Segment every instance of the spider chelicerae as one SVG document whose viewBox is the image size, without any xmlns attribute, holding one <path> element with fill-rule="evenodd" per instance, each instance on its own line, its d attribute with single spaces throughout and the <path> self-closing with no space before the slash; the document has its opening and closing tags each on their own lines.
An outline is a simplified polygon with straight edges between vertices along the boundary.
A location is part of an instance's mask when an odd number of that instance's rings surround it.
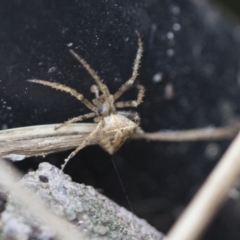
<svg viewBox="0 0 240 240">
<path fill-rule="evenodd" d="M 68 161 L 72 158 L 83 148 L 89 143 L 92 138 L 96 138 L 98 144 L 111 155 L 118 151 L 123 144 L 136 130 L 140 122 L 140 118 L 137 112 L 127 111 L 117 111 L 116 108 L 133 107 L 137 107 L 142 101 L 145 89 L 143 86 L 138 84 L 134 85 L 138 90 L 137 100 L 127 101 L 120 101 L 116 102 L 134 83 L 138 75 L 138 71 L 143 50 L 141 38 L 138 32 L 137 33 L 138 41 L 138 48 L 134 64 L 131 78 L 122 85 L 116 93 L 110 94 L 108 87 L 103 83 L 97 74 L 84 59 L 72 50 L 70 52 L 83 66 L 85 68 L 95 81 L 97 85 L 92 85 L 90 91 L 95 93 L 95 97 L 91 102 L 75 90 L 67 86 L 57 83 L 36 79 L 27 80 L 30 82 L 36 83 L 51 87 L 55 89 L 69 93 L 83 103 L 88 108 L 92 111 L 92 112 L 73 118 L 63 123 L 55 128 L 56 130 L 71 123 L 94 117 L 94 121 L 98 123 L 96 127 L 80 144 L 65 160 L 64 164 L 62 166 L 62 170 L 64 169 Z M 98 95 L 101 90 L 102 94 Z"/>
</svg>

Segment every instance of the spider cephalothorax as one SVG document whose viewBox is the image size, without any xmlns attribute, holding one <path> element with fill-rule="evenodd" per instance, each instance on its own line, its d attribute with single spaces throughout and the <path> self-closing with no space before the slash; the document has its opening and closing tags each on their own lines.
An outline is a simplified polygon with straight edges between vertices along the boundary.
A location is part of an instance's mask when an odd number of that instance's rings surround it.
<svg viewBox="0 0 240 240">
<path fill-rule="evenodd" d="M 50 82 L 44 80 L 34 79 L 28 81 L 48 86 L 62 91 L 67 92 L 85 104 L 92 112 L 73 118 L 56 127 L 56 130 L 68 124 L 94 117 L 94 121 L 98 123 L 96 127 L 85 139 L 68 157 L 62 167 L 62 170 L 68 161 L 80 150 L 86 146 L 92 138 L 96 138 L 99 145 L 110 154 L 114 154 L 122 145 L 136 130 L 140 122 L 140 118 L 137 112 L 123 111 L 117 111 L 117 108 L 132 107 L 137 107 L 142 101 L 144 94 L 144 87 L 141 85 L 134 85 L 138 90 L 137 100 L 130 101 L 116 102 L 117 99 L 121 97 L 123 93 L 129 89 L 133 85 L 138 74 L 138 70 L 143 50 L 142 43 L 139 33 L 137 31 L 138 41 L 138 49 L 134 64 L 132 76 L 129 80 L 125 82 L 115 94 L 110 94 L 110 93 L 106 85 L 102 82 L 97 74 L 90 66 L 87 62 L 72 50 L 70 52 L 83 66 L 89 73 L 95 81 L 97 85 L 91 86 L 91 91 L 95 93 L 95 97 L 91 102 L 75 90 L 62 84 Z M 102 94 L 98 95 L 101 90 Z"/>
</svg>

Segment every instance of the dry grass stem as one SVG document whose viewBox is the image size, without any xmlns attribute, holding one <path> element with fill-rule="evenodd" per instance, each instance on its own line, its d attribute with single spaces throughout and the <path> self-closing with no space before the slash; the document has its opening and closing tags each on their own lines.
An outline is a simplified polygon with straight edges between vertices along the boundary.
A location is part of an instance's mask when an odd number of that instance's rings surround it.
<svg viewBox="0 0 240 240">
<path fill-rule="evenodd" d="M 43 155 L 51 153 L 63 151 L 75 148 L 96 128 L 96 124 L 92 123 L 77 123 L 71 124 L 57 130 L 54 130 L 57 124 L 43 125 L 18 128 L 0 131 L 0 156 L 14 160 L 21 160 L 27 157 L 39 155 Z M 132 140 L 143 139 L 148 139 L 154 141 L 186 141 L 209 140 L 232 138 L 236 135 L 239 129 L 239 125 L 230 126 L 221 128 L 206 128 L 182 131 L 173 131 L 150 133 L 144 133 L 139 127 L 133 136 Z M 88 145 L 97 144 L 96 138 L 92 138 Z"/>
<path fill-rule="evenodd" d="M 84 140 L 89 133 L 94 130 L 97 124 L 88 124 L 82 123 L 80 124 L 71 124 L 65 127 L 55 131 L 56 124 L 43 125 L 27 127 L 18 128 L 0 131 L 0 156 L 8 157 L 13 159 L 18 160 L 17 158 L 22 158 L 39 155 L 43 155 L 51 153 L 63 151 L 75 148 L 79 145 L 80 142 Z M 89 144 L 96 144 L 93 138 Z"/>
<path fill-rule="evenodd" d="M 173 141 L 177 142 L 188 141 L 212 140 L 218 140 L 230 138 L 230 139 L 234 137 L 238 132 L 240 128 L 240 124 L 235 124 L 235 125 L 217 128 L 209 127 L 196 129 L 188 130 L 166 131 L 164 131 L 152 133 L 136 134 L 131 138 L 136 139 L 147 139 L 155 141 Z"/>
<path fill-rule="evenodd" d="M 227 198 L 228 193 L 233 185 L 239 177 L 240 171 L 240 133 L 239 133 L 224 155 L 199 191 L 195 196 L 192 201 L 169 232 L 166 238 L 168 240 L 194 240 L 198 239 L 210 222 L 218 210 Z"/>
</svg>

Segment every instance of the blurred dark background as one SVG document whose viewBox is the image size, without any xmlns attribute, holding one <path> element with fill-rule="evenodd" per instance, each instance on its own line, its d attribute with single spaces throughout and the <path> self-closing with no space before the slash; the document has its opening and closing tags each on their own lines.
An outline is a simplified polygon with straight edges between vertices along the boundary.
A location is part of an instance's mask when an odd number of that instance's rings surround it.
<svg viewBox="0 0 240 240">
<path fill-rule="evenodd" d="M 238 18 L 238 22 L 240 18 L 240 2 L 237 0 L 231 0 L 227 1 L 221 0 L 210 0 L 211 3 L 218 6 L 226 14 L 227 14 L 232 17 L 237 18 Z"/>
<path fill-rule="evenodd" d="M 98 1 L 62 0 L 14 1 L 0 0 L 1 5 L 0 12 L 0 123 L 1 129 L 41 124 L 60 123 L 69 118 L 89 112 L 82 104 L 66 94 L 46 87 L 26 82 L 26 79 L 36 78 L 59 82 L 74 88 L 90 99 L 93 97 L 89 90 L 94 81 L 69 53 L 68 49 L 73 49 L 82 56 L 96 70 L 113 93 L 131 76 L 133 62 L 137 49 L 136 29 L 140 32 L 144 45 L 144 52 L 138 81 L 146 87 L 146 95 L 143 102 L 137 109 L 142 119 L 141 126 L 146 131 L 158 131 L 162 129 L 189 129 L 210 126 L 223 126 L 239 119 L 240 105 L 240 44 L 239 1 L 224 1 L 170 0 L 127 1 L 119 0 Z M 201 185 L 229 145 L 230 141 L 186 143 L 161 143 L 141 140 L 128 142 L 112 158 L 98 146 L 85 147 L 68 165 L 66 171 L 76 182 L 89 184 L 98 189 L 119 204 L 130 209 L 111 161 L 115 161 L 135 214 L 147 220 L 160 231 L 166 233 Z M 216 218 L 203 238 L 207 240 L 240 239 L 239 223 L 240 219 L 239 199 L 236 193 L 225 205 Z M 64 158 L 71 152 L 65 152 L 44 157 L 30 158 L 14 164 L 24 172 L 36 168 L 40 162 L 47 161 L 57 166 L 61 165 Z M 133 88 L 122 99 L 136 99 L 136 92 Z"/>
</svg>

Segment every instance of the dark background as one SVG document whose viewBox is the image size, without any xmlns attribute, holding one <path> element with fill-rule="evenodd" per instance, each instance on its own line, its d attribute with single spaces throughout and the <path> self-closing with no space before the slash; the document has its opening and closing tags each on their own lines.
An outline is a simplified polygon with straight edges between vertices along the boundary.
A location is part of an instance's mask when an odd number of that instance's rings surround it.
<svg viewBox="0 0 240 240">
<path fill-rule="evenodd" d="M 157 131 L 163 129 L 189 129 L 210 126 L 224 126 L 239 118 L 240 82 L 239 62 L 240 50 L 240 26 L 237 22 L 237 14 L 231 15 L 231 6 L 220 5 L 216 6 L 204 1 L 184 0 L 150 0 L 146 1 L 100 0 L 83 1 L 79 0 L 63 0 L 13 1 L 1 0 L 0 21 L 0 129 L 51 123 L 59 123 L 68 119 L 88 112 L 85 106 L 67 94 L 42 86 L 26 82 L 26 79 L 36 78 L 56 81 L 74 88 L 90 99 L 94 98 L 89 90 L 94 81 L 69 53 L 70 48 L 80 54 L 96 70 L 113 93 L 131 76 L 133 62 L 137 49 L 136 29 L 140 32 L 144 45 L 144 52 L 138 82 L 146 86 L 146 95 L 142 104 L 137 108 L 142 119 L 141 126 L 146 131 Z M 230 143 L 229 141 L 189 143 L 168 143 L 145 141 L 129 141 L 113 157 L 129 197 L 135 214 L 146 219 L 154 226 L 165 234 L 182 210 L 190 200 Z M 111 157 L 98 146 L 84 148 L 68 165 L 65 171 L 77 182 L 88 184 L 100 189 L 109 197 L 124 207 L 129 208 L 127 201 L 111 162 Z M 240 239 L 239 223 L 240 218 L 239 199 L 231 198 L 220 212 L 203 239 Z M 30 169 L 36 169 L 40 162 L 46 161 L 59 166 L 70 152 L 49 155 L 45 158 L 39 157 L 31 158 L 15 164 L 24 172 Z M 122 99 L 136 99 L 136 92 L 133 88 Z M 235 13 L 239 3 L 235 1 L 236 6 L 232 5 Z M 170 95 L 168 89 L 173 89 Z"/>
</svg>

